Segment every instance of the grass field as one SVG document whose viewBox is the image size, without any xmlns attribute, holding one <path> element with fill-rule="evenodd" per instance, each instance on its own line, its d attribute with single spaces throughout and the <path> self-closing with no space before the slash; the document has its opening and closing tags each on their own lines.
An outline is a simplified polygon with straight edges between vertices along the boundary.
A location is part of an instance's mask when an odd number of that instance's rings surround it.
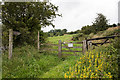
<svg viewBox="0 0 120 80">
<path fill-rule="evenodd" d="M 75 34 L 72 35 L 66 35 L 62 36 L 50 37 L 48 38 L 47 42 L 51 44 L 58 44 L 58 41 L 61 40 L 63 42 L 76 42 L 71 40 L 72 38 Z M 82 48 L 75 48 L 71 48 L 70 50 L 77 51 L 82 51 Z M 73 44 L 74 47 L 80 46 L 81 47 L 82 47 L 82 44 Z M 72 52 L 65 52 L 62 54 L 75 54 Z M 58 49 L 58 47 L 54 46 L 50 46 L 54 49 Z M 62 48 L 62 50 L 69 50 L 68 48 Z M 68 46 L 68 44 L 62 44 L 62 46 Z M 76 52 L 77 55 L 78 53 L 78 55 L 83 53 L 79 52 Z M 52 52 L 55 53 L 59 53 L 56 51 Z M 77 42 L 79 42 L 78 40 Z"/>
<path fill-rule="evenodd" d="M 74 35 L 73 33 L 73 35 L 69 35 L 59 36 L 53 37 L 49 37 L 47 41 L 51 43 L 57 44 L 60 39 L 62 42 L 72 42 L 72 40 L 71 40 Z"/>
<path fill-rule="evenodd" d="M 4 78 L 32 78 L 30 77 L 35 78 L 64 78 L 64 73 L 68 70 L 70 66 L 73 66 L 76 62 L 77 58 L 78 59 L 80 58 L 77 56 L 66 56 L 59 58 L 58 57 L 58 56 L 51 53 L 51 55 L 49 50 L 49 55 L 47 52 L 41 53 L 38 52 L 36 48 L 28 45 L 26 45 L 26 46 L 18 48 L 15 48 L 13 52 L 13 55 L 11 60 L 8 60 L 8 52 L 4 52 L 3 57 L 3 62 L 2 64 L 3 66 L 2 73 L 3 71 L 2 76 Z M 69 42 L 71 39 L 72 35 L 64 35 L 66 36 L 50 37 L 49 36 L 48 41 L 52 43 L 57 43 L 59 39 L 60 40 Z"/>
</svg>

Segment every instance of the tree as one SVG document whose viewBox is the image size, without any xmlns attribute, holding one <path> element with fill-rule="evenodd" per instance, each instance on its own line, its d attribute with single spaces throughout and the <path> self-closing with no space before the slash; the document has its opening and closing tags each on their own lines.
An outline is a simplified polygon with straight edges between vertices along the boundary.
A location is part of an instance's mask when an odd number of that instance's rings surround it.
<svg viewBox="0 0 120 80">
<path fill-rule="evenodd" d="M 5 3 L 2 7 L 2 22 L 9 30 L 10 28 L 14 30 L 14 31 L 18 31 L 22 34 L 16 37 L 18 38 L 14 39 L 14 43 L 19 44 L 23 44 L 25 42 L 29 44 L 35 42 L 37 39 L 37 32 L 38 30 L 43 33 L 41 30 L 41 27 L 45 27 L 51 25 L 54 27 L 55 27 L 53 23 L 52 23 L 55 17 L 56 19 L 56 16 L 61 16 L 55 12 L 59 11 L 58 10 L 58 7 L 57 7 L 51 3 L 41 2 L 18 2 L 20 3 L 16 2 L 5 2 Z"/>
<path fill-rule="evenodd" d="M 84 34 L 88 34 L 87 35 L 93 32 L 93 26 L 89 25 L 85 26 L 82 27 L 80 32 Z"/>
<path fill-rule="evenodd" d="M 108 23 L 108 21 L 104 15 L 100 13 L 96 14 L 98 15 L 96 19 L 95 17 L 95 22 L 94 20 L 92 27 L 93 25 L 94 33 L 95 33 L 99 31 L 103 31 L 103 30 L 107 29 Z"/>
<path fill-rule="evenodd" d="M 67 29 L 63 29 L 62 32 L 62 34 L 66 34 L 67 33 Z"/>
</svg>

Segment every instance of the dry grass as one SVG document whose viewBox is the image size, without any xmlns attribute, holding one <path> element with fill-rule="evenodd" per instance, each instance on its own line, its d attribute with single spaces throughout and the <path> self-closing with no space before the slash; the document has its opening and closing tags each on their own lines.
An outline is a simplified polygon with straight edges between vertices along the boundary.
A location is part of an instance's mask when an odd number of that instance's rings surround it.
<svg viewBox="0 0 120 80">
<path fill-rule="evenodd" d="M 120 26 L 116 26 L 118 27 L 112 27 L 107 29 L 106 31 L 111 31 L 115 30 L 120 29 Z"/>
<path fill-rule="evenodd" d="M 102 32 L 104 33 L 93 35 L 92 38 L 104 37 L 104 35 L 110 32 L 112 32 L 118 29 L 120 29 L 120 26 L 116 26 L 118 27 L 113 27 L 109 28 L 105 31 Z M 103 40 L 95 40 L 92 42 L 96 43 L 100 43 L 105 41 Z"/>
</svg>

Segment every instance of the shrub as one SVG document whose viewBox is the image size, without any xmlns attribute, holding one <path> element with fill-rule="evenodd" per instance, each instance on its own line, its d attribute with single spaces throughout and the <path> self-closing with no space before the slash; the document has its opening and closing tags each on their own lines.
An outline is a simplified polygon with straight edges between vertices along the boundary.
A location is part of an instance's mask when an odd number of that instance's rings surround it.
<svg viewBox="0 0 120 80">
<path fill-rule="evenodd" d="M 108 53 L 98 52 L 97 53 L 94 49 L 94 51 L 87 52 L 86 55 L 82 56 L 81 58 L 80 56 L 80 60 L 78 60 L 74 67 L 71 68 L 70 66 L 68 73 L 67 71 L 64 76 L 66 78 L 110 78 L 117 77 L 118 67 L 117 62 L 112 60 L 116 59 L 115 58 L 113 55 L 109 55 L 108 57 Z"/>
<path fill-rule="evenodd" d="M 81 37 L 84 37 L 84 34 L 83 33 L 79 33 L 79 34 L 73 36 L 72 40 L 74 41 L 79 40 L 80 40 Z"/>
<path fill-rule="evenodd" d="M 90 33 L 88 37 L 91 38 L 94 36 L 94 33 Z"/>
</svg>

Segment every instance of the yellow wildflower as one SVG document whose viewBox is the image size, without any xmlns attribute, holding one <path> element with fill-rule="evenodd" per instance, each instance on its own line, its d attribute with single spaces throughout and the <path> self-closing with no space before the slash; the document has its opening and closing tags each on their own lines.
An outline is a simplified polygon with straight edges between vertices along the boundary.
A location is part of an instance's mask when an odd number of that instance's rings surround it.
<svg viewBox="0 0 120 80">
<path fill-rule="evenodd" d="M 66 79 L 67 77 L 66 72 L 64 76 Z"/>
<path fill-rule="evenodd" d="M 95 70 L 96 73 L 98 70 Z"/>
<path fill-rule="evenodd" d="M 108 72 L 109 75 L 112 75 L 110 74 L 112 73 Z"/>
<path fill-rule="evenodd" d="M 109 78 L 112 78 L 112 76 L 109 76 Z"/>
<path fill-rule="evenodd" d="M 91 62 L 89 59 L 89 64 Z"/>
<path fill-rule="evenodd" d="M 91 70 L 90 71 L 91 73 Z"/>
<path fill-rule="evenodd" d="M 92 55 L 92 58 L 94 58 L 94 55 Z"/>
</svg>

